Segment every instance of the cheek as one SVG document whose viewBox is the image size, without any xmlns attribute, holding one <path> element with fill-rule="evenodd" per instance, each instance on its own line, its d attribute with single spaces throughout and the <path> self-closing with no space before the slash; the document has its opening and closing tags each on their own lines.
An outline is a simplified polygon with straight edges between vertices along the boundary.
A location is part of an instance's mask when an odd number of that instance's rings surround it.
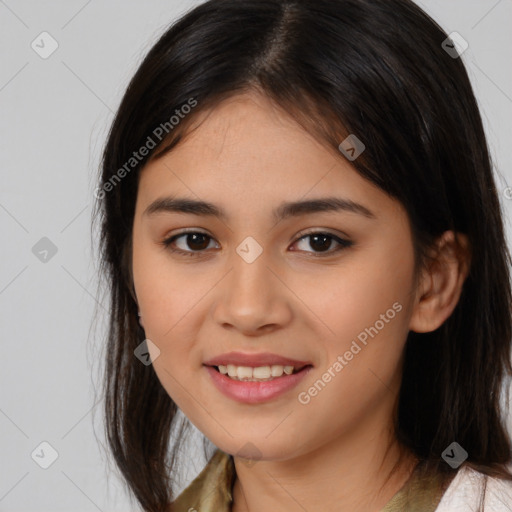
<svg viewBox="0 0 512 512">
<path fill-rule="evenodd" d="M 156 246 L 155 242 L 146 242 L 139 244 L 134 243 L 133 254 L 133 268 L 134 284 L 140 308 L 143 313 L 146 334 L 162 341 L 170 336 L 181 327 L 180 324 L 188 315 L 193 314 L 194 307 L 211 287 L 213 282 L 212 276 L 207 273 L 202 276 L 197 273 L 191 274 L 191 267 L 173 262 L 165 249 Z"/>
<path fill-rule="evenodd" d="M 308 304 L 318 315 L 330 330 L 331 338 L 337 338 L 342 345 L 351 340 L 366 328 L 374 325 L 384 315 L 391 318 L 390 322 L 385 322 L 385 331 L 404 332 L 404 326 L 408 325 L 407 312 L 412 299 L 413 273 L 413 253 L 406 246 L 399 259 L 386 244 L 373 249 L 356 253 L 339 268 L 321 278 L 316 277 L 302 281 L 303 293 L 307 292 Z M 395 310 L 401 309 L 400 314 Z"/>
<path fill-rule="evenodd" d="M 337 272 L 333 272 L 331 281 L 309 283 L 308 287 L 316 292 L 309 295 L 311 301 L 310 305 L 330 331 L 324 341 L 325 354 L 322 360 L 320 372 L 327 372 L 330 368 L 335 378 L 325 375 L 325 381 L 329 380 L 329 392 L 322 391 L 322 398 L 317 399 L 317 403 L 333 400 L 336 404 L 336 396 L 343 398 L 343 404 L 351 403 L 356 409 L 369 400 L 373 400 L 385 388 L 379 380 L 387 385 L 399 376 L 399 367 L 409 325 L 413 283 L 414 259 L 412 247 L 404 240 L 379 245 L 361 252 Z M 340 363 L 339 356 L 344 359 Z"/>
<path fill-rule="evenodd" d="M 190 374 L 190 366 L 194 358 L 194 342 L 196 338 L 191 326 L 198 324 L 197 316 L 198 308 L 194 308 L 208 289 L 211 276 L 204 279 L 190 279 L 190 272 L 180 272 L 180 265 L 172 264 L 168 253 L 151 242 L 136 243 L 134 236 L 133 255 L 133 271 L 134 285 L 143 319 L 146 338 L 155 343 L 159 351 L 158 357 L 152 358 L 154 371 L 166 391 L 183 411 L 194 416 L 194 409 L 190 410 L 191 400 L 185 389 L 191 389 Z"/>
</svg>

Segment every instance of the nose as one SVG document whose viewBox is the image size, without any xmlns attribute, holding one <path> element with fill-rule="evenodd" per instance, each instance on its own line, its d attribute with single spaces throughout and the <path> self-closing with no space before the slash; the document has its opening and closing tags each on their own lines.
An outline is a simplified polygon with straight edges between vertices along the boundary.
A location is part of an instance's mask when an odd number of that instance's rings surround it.
<svg viewBox="0 0 512 512">
<path fill-rule="evenodd" d="M 231 270 L 218 286 L 216 300 L 213 313 L 215 322 L 222 327 L 238 331 L 247 336 L 256 336 L 286 327 L 291 322 L 292 314 L 291 299 L 294 295 L 285 284 L 284 276 L 279 274 L 279 270 L 274 269 L 264 252 L 254 261 L 250 263 L 246 261 L 235 252 L 231 260 L 232 265 Z"/>
</svg>

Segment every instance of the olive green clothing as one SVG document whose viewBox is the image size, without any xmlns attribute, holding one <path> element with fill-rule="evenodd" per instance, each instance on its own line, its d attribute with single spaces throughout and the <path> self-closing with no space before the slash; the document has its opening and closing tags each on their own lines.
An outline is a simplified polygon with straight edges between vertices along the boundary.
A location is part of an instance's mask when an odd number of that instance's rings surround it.
<svg viewBox="0 0 512 512">
<path fill-rule="evenodd" d="M 232 491 L 236 476 L 233 457 L 217 449 L 212 458 L 201 472 L 179 496 L 173 503 L 172 512 L 231 512 L 232 502 Z M 438 505 L 449 483 L 454 475 L 443 478 L 439 476 L 432 479 L 419 478 L 419 472 L 419 463 L 404 485 L 385 506 L 380 512 L 434 512 Z"/>
</svg>

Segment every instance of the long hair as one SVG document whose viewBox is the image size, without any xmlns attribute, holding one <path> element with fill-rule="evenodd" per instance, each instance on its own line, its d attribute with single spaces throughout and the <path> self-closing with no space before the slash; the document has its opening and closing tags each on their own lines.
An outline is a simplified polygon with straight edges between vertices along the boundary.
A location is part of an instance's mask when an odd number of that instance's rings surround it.
<svg viewBox="0 0 512 512">
<path fill-rule="evenodd" d="M 446 52 L 442 45 L 448 36 L 433 20 L 410 0 L 209 0 L 190 11 L 168 29 L 147 54 L 130 83 L 115 116 L 104 148 L 95 216 L 99 214 L 101 225 L 100 245 L 101 271 L 110 292 L 110 312 L 103 383 L 105 427 L 110 450 L 128 487 L 145 511 L 167 511 L 173 498 L 171 488 L 183 427 L 177 420 L 177 406 L 162 387 L 151 365 L 145 367 L 133 354 L 145 337 L 139 324 L 131 271 L 131 239 L 139 173 L 150 157 L 159 158 L 186 138 L 188 128 L 198 112 L 215 107 L 228 97 L 247 91 L 260 91 L 324 144 L 335 151 L 347 135 L 354 134 L 367 146 L 364 152 L 352 164 L 358 173 L 404 205 L 411 222 L 417 265 L 423 265 L 428 246 L 447 229 L 467 235 L 471 249 L 471 267 L 454 313 L 435 332 L 419 334 L 410 332 L 406 343 L 403 376 L 395 422 L 396 438 L 422 460 L 430 474 L 453 472 L 440 455 L 455 440 L 469 453 L 464 464 L 491 476 L 512 480 L 507 464 L 511 461 L 511 446 L 500 410 L 500 396 L 506 376 L 511 374 L 511 317 L 510 258 L 504 234 L 503 220 L 481 117 L 463 61 Z M 192 100 L 196 106 L 175 125 L 168 120 Z M 144 157 L 135 151 L 152 146 Z"/>
</svg>

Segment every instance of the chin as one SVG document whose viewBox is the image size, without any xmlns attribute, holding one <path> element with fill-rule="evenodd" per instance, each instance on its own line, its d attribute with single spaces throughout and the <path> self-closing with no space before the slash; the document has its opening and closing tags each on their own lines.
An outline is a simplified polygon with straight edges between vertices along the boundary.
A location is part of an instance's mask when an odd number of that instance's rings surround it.
<svg viewBox="0 0 512 512">
<path fill-rule="evenodd" d="M 225 443 L 221 442 L 214 444 L 223 451 L 235 457 L 256 462 L 261 460 L 270 461 L 286 460 L 294 457 L 300 455 L 297 442 L 287 436 L 287 444 L 284 443 L 284 439 L 278 436 L 271 440 L 263 435 L 260 437 L 251 437 L 247 436 L 235 436 L 236 440 L 230 439 Z"/>
</svg>

